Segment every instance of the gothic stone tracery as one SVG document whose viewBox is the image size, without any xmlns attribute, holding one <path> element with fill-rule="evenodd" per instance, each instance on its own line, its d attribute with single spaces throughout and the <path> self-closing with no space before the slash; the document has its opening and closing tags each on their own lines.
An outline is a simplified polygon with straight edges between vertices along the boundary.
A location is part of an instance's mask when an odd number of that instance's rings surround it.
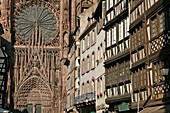
<svg viewBox="0 0 170 113">
<path fill-rule="evenodd" d="M 14 20 L 15 42 L 14 46 L 15 52 L 14 76 L 15 87 L 14 100 L 14 108 L 20 111 L 24 111 L 30 104 L 33 105 L 33 112 L 35 112 L 35 105 L 41 105 L 41 113 L 49 113 L 54 112 L 55 97 L 57 90 L 57 84 L 56 82 L 59 75 L 60 63 L 60 50 L 59 43 L 60 45 L 59 35 L 60 31 L 59 28 L 60 20 L 59 16 L 60 12 L 60 1 L 58 0 L 49 1 L 39 0 L 26 1 L 22 2 L 16 0 L 15 3 Z"/>
</svg>

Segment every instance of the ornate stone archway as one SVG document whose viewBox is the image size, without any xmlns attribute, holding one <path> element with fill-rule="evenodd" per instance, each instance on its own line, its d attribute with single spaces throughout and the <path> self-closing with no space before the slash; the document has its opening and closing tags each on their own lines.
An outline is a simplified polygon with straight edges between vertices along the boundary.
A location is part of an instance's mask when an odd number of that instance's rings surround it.
<svg viewBox="0 0 170 113">
<path fill-rule="evenodd" d="M 17 109 L 22 112 L 23 111 L 27 109 L 27 105 L 32 104 L 35 108 L 35 105 L 41 105 L 42 113 L 51 113 L 52 105 L 51 107 L 52 103 L 52 96 L 53 98 L 52 93 L 50 87 L 46 84 L 45 83 L 43 80 L 36 76 L 34 76 L 30 78 L 22 84 L 18 91 L 16 95 L 16 109 Z"/>
</svg>

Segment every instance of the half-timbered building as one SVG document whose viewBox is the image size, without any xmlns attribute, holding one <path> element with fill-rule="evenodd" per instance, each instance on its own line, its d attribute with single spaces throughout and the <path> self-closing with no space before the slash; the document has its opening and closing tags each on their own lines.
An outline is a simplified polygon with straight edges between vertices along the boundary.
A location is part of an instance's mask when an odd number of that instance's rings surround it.
<svg viewBox="0 0 170 113">
<path fill-rule="evenodd" d="M 144 110 L 140 112 L 143 113 L 149 112 L 150 113 L 155 112 L 164 113 L 169 112 L 168 104 L 170 95 L 169 87 L 169 73 L 163 74 L 165 69 L 169 68 L 170 64 L 170 60 L 169 59 L 170 53 L 169 49 L 170 45 L 169 41 L 170 15 L 170 7 L 169 9 L 170 1 L 168 0 L 131 0 L 129 4 L 130 26 L 130 60 L 131 66 L 130 66 L 132 82 L 132 89 L 133 87 L 132 96 L 132 109 L 139 111 L 144 108 Z"/>
<path fill-rule="evenodd" d="M 105 40 L 106 44 L 105 46 L 106 50 L 105 71 L 105 78 L 106 98 L 106 102 L 109 106 L 108 111 L 120 112 L 121 111 L 128 111 L 130 107 L 131 101 L 131 86 L 130 65 L 130 45 L 129 32 L 128 34 L 129 28 L 129 23 L 128 4 L 129 0 L 106 0 L 105 6 L 106 6 L 105 20 L 105 24 L 104 28 L 106 31 L 106 38 Z"/>
</svg>

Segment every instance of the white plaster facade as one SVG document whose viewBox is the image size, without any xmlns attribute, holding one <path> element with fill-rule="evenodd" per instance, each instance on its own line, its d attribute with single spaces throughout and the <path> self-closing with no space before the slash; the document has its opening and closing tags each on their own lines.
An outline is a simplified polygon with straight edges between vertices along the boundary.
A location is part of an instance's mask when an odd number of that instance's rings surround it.
<svg viewBox="0 0 170 113">
<path fill-rule="evenodd" d="M 81 27 L 80 25 L 81 35 L 85 32 L 86 32 L 88 33 L 84 33 L 87 34 L 81 38 L 80 39 L 80 44 L 81 42 L 80 48 L 81 46 L 80 53 L 80 64 L 81 68 L 80 75 L 80 95 L 82 95 L 84 94 L 84 90 L 87 90 L 87 87 L 86 85 L 89 81 L 89 84 L 92 80 L 92 85 L 88 85 L 89 90 L 90 88 L 89 87 L 94 87 L 93 91 L 95 92 L 95 97 L 96 105 L 95 103 L 96 112 L 98 113 L 102 113 L 102 111 L 104 111 L 106 106 L 105 105 L 105 70 L 104 66 L 105 52 L 105 33 L 102 29 L 98 29 L 100 20 L 98 23 L 93 17 L 92 19 L 90 14 L 92 14 L 92 10 L 91 9 L 95 9 L 93 8 L 89 9 L 91 11 L 90 13 L 87 9 L 84 14 L 80 15 L 81 21 L 80 19 Z M 83 40 L 87 41 L 86 39 L 89 33 L 93 32 L 93 29 L 95 34 L 96 32 L 94 39 L 94 44 L 90 44 L 88 48 L 84 50 L 81 48 L 85 48 L 83 46 Z M 89 66 L 90 70 L 89 68 L 88 71 L 83 72 L 83 71 L 82 67 L 86 65 L 87 65 L 87 60 L 86 60 L 88 56 L 91 57 L 92 57 L 93 52 L 95 58 L 88 61 L 93 62 L 94 60 L 94 68 Z M 93 28 L 89 31 L 88 32 L 86 31 L 91 27 L 92 27 L 95 22 L 95 21 L 97 22 Z M 91 19 L 89 23 L 88 23 L 87 18 L 91 18 Z M 85 58 L 85 62 L 83 66 L 83 63 L 82 63 Z M 84 83 L 84 89 L 82 86 Z M 85 28 L 85 23 L 87 26 Z M 97 60 L 99 60 L 99 64 L 98 62 Z M 87 25 L 87 24 L 89 24 L 90 23 L 90 25 Z M 86 12 L 87 10 L 88 12 L 88 13 Z M 90 90 L 86 91 L 88 92 Z M 87 15 L 85 14 L 88 14 L 88 16 Z M 91 39 L 87 39 L 89 40 Z M 87 44 L 86 42 L 85 44 Z M 90 64 L 92 64 L 91 62 Z M 87 69 L 87 66 L 86 67 Z"/>
</svg>

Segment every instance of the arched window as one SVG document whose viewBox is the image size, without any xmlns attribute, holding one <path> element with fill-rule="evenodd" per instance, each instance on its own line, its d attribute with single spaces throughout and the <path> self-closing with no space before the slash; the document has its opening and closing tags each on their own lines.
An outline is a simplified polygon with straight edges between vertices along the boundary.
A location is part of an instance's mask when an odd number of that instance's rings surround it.
<svg viewBox="0 0 170 113">
<path fill-rule="evenodd" d="M 82 96 L 84 93 L 84 83 L 82 83 Z"/>
</svg>

